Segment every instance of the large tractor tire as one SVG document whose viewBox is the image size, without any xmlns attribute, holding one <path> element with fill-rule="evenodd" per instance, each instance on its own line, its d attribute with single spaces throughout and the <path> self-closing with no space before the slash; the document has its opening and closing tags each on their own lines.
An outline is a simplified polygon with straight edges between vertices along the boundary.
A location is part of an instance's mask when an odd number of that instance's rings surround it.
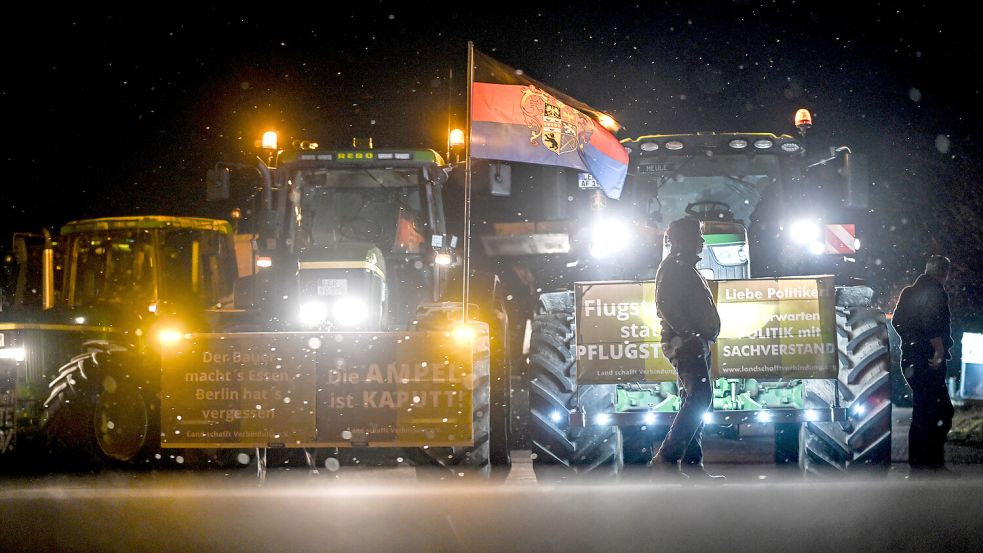
<svg viewBox="0 0 983 553">
<path fill-rule="evenodd" d="M 512 378 L 511 335 L 509 317 L 506 308 L 506 293 L 497 275 L 478 271 L 472 275 L 469 295 L 470 317 L 488 324 L 490 347 L 491 409 L 490 418 L 490 458 L 496 476 L 507 476 L 511 466 Z M 418 326 L 426 326 L 425 314 L 435 308 L 444 309 L 440 306 L 452 306 L 450 311 L 445 314 L 441 329 L 462 319 L 460 287 L 460 272 L 451 278 L 444 303 L 422 305 L 418 311 Z"/>
<path fill-rule="evenodd" d="M 844 422 L 808 422 L 803 425 L 799 438 L 799 465 L 807 476 L 833 475 L 851 473 L 884 473 L 889 469 L 891 460 L 891 364 L 886 323 L 883 313 L 869 305 L 873 291 L 866 287 L 837 288 L 836 302 L 837 345 L 840 368 L 837 381 L 805 380 L 807 407 L 826 408 L 833 404 L 838 387 L 840 405 L 848 408 L 848 420 Z"/>
<path fill-rule="evenodd" d="M 473 326 L 480 331 L 475 333 L 474 344 L 472 406 L 473 447 L 424 447 L 419 450 L 417 472 L 422 478 L 435 477 L 442 480 L 469 479 L 488 479 L 492 473 L 490 453 L 491 423 L 491 402 L 490 351 L 488 331 L 483 323 L 471 322 Z"/>
<path fill-rule="evenodd" d="M 50 392 L 45 404 L 47 417 L 44 426 L 50 447 L 64 459 L 81 462 L 95 467 L 132 465 L 148 458 L 150 453 L 157 450 L 160 442 L 159 407 L 155 383 L 143 375 L 141 359 L 123 346 L 100 341 L 85 343 L 85 350 L 61 367 L 49 386 Z"/>
<path fill-rule="evenodd" d="M 582 428 L 569 428 L 567 413 L 574 408 L 590 413 L 613 412 L 615 401 L 615 385 L 593 385 L 577 386 L 577 369 L 575 351 L 574 299 L 572 292 L 560 292 L 541 295 L 539 312 L 533 320 L 530 348 L 530 417 L 529 432 L 532 445 L 533 465 L 538 480 L 545 481 L 585 477 L 616 478 L 623 466 L 621 431 L 617 426 L 589 426 Z"/>
</svg>

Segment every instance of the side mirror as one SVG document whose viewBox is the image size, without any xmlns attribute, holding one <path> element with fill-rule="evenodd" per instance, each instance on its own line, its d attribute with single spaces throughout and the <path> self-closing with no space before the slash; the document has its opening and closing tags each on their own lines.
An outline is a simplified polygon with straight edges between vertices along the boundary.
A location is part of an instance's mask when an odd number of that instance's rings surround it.
<svg viewBox="0 0 983 553">
<path fill-rule="evenodd" d="M 206 178 L 206 200 L 210 202 L 229 199 L 230 195 L 230 168 L 223 166 L 216 166 L 215 168 L 207 171 Z"/>
<path fill-rule="evenodd" d="M 503 163 L 491 163 L 489 166 L 489 184 L 491 196 L 502 196 L 506 197 L 511 195 L 511 166 Z"/>
<path fill-rule="evenodd" d="M 424 167 L 423 171 L 425 179 L 437 186 L 442 186 L 448 180 L 450 167 L 443 168 L 431 166 L 432 167 Z"/>
</svg>

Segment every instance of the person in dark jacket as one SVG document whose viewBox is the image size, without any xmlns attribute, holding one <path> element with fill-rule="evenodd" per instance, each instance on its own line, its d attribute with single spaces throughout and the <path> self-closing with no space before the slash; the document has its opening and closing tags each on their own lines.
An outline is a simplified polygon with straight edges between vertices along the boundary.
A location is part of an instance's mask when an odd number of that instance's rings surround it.
<svg viewBox="0 0 983 553">
<path fill-rule="evenodd" d="M 676 478 L 722 482 L 723 477 L 709 474 L 704 470 L 701 437 L 704 415 L 712 404 L 712 383 L 710 379 L 710 343 L 716 340 L 720 330 L 720 320 L 707 282 L 695 267 L 704 244 L 699 220 L 681 219 L 672 222 L 666 231 L 671 253 L 660 264 L 656 278 L 656 296 L 657 312 L 662 324 L 662 350 L 676 369 L 682 405 L 652 463 L 654 473 Z"/>
<path fill-rule="evenodd" d="M 893 314 L 892 323 L 901 338 L 903 373 L 912 390 L 913 398 L 912 421 L 909 433 L 909 462 L 912 473 L 949 473 L 944 464 L 944 445 L 951 426 L 954 411 L 946 385 L 946 360 L 951 358 L 948 351 L 952 344 L 950 320 L 949 299 L 944 287 L 950 268 L 950 261 L 945 257 L 936 255 L 929 258 L 924 272 L 914 283 L 903 290 Z"/>
</svg>

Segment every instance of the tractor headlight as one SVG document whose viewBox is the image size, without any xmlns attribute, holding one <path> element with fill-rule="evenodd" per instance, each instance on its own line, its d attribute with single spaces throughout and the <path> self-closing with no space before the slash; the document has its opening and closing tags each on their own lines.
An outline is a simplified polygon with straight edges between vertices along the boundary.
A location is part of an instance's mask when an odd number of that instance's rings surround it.
<svg viewBox="0 0 983 553">
<path fill-rule="evenodd" d="M 351 296 L 344 296 L 337 299 L 332 310 L 332 319 L 335 324 L 342 327 L 353 327 L 358 325 L 365 321 L 368 317 L 369 312 L 367 304 L 362 299 Z"/>
<path fill-rule="evenodd" d="M 793 241 L 800 244 L 810 244 L 820 239 L 820 228 L 815 222 L 807 220 L 801 220 L 792 224 L 790 228 L 790 236 Z"/>
<path fill-rule="evenodd" d="M 612 421 L 611 415 L 606 413 L 601 413 L 594 416 L 594 426 L 606 426 L 611 425 Z"/>
<path fill-rule="evenodd" d="M 735 244 L 737 245 L 708 246 L 717 261 L 722 265 L 740 265 L 746 263 L 748 260 L 744 244 Z"/>
<path fill-rule="evenodd" d="M 172 346 L 180 342 L 184 335 L 179 328 L 171 327 L 163 327 L 158 330 L 157 335 L 158 340 L 161 346 L 166 347 Z"/>
<path fill-rule="evenodd" d="M 327 319 L 328 315 L 328 309 L 326 304 L 320 301 L 310 301 L 301 304 L 300 308 L 299 317 L 302 324 L 311 327 L 322 325 Z"/>
<path fill-rule="evenodd" d="M 625 249 L 631 241 L 632 236 L 628 226 L 621 222 L 611 219 L 604 219 L 597 222 L 590 230 L 590 253 L 593 258 L 604 259 L 616 255 Z"/>
<path fill-rule="evenodd" d="M 13 348 L 0 348 L 0 359 L 12 360 L 16 362 L 20 362 L 24 361 L 26 354 L 24 347 L 15 347 Z"/>
</svg>

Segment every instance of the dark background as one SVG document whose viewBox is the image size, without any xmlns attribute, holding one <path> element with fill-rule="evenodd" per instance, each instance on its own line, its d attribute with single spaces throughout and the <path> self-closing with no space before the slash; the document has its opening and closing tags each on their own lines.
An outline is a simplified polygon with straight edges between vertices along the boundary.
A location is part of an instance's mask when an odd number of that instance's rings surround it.
<svg viewBox="0 0 983 553">
<path fill-rule="evenodd" d="M 123 214 L 205 214 L 203 175 L 217 161 L 247 161 L 260 132 L 271 128 L 329 146 L 349 145 L 352 137 L 373 137 L 376 145 L 444 148 L 449 98 L 454 125 L 464 125 L 466 42 L 535 78 L 614 115 L 628 128 L 618 136 L 710 130 L 794 133 L 792 115 L 799 106 L 812 110 L 816 142 L 845 144 L 870 158 L 871 212 L 859 228 L 864 250 L 858 258 L 884 307 L 892 307 L 900 287 L 914 278 L 928 253 L 947 253 L 957 265 L 950 287 L 957 329 L 976 328 L 975 314 L 980 308 L 981 224 L 980 154 L 981 80 L 973 17 L 954 4 L 737 2 L 591 2 L 588 6 L 496 3 L 489 8 L 373 1 L 360 8 L 270 5 L 261 10 L 246 7 L 166 4 L 110 13 L 53 8 L 6 19 L 2 41 L 5 54 L 0 100 L 4 131 L 2 232 L 55 228 L 70 219 Z"/>
</svg>

